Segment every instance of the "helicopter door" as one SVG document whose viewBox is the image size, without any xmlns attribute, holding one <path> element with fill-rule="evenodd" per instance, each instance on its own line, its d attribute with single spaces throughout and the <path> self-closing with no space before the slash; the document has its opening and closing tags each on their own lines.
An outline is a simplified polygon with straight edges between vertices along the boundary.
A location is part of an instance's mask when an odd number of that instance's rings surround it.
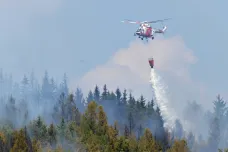
<svg viewBox="0 0 228 152">
<path fill-rule="evenodd" d="M 146 35 L 149 36 L 151 35 L 152 29 L 153 28 L 149 27 L 146 29 Z"/>
<path fill-rule="evenodd" d="M 142 35 L 146 35 L 147 28 L 144 26 L 143 25 L 141 33 Z"/>
</svg>

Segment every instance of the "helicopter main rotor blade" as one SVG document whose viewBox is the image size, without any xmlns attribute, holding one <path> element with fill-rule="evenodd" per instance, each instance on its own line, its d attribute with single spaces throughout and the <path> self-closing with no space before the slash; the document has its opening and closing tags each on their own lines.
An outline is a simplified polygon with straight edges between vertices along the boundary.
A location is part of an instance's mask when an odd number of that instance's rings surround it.
<svg viewBox="0 0 228 152">
<path fill-rule="evenodd" d="M 126 20 L 122 21 L 120 21 L 124 23 L 137 24 L 141 24 L 141 22 L 139 21 Z"/>
<path fill-rule="evenodd" d="M 160 20 L 150 21 L 146 21 L 146 23 L 153 23 L 162 22 L 168 20 L 172 19 L 171 18 L 167 18 L 167 19 Z"/>
</svg>

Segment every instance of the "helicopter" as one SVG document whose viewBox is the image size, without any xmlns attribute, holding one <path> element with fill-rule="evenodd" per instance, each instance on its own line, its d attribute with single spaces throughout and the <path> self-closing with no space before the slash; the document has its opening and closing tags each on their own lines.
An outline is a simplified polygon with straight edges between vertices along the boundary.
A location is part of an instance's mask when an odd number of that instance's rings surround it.
<svg viewBox="0 0 228 152">
<path fill-rule="evenodd" d="M 141 25 L 139 27 L 134 34 L 134 36 L 138 36 L 138 38 L 141 38 L 142 41 L 144 38 L 148 40 L 148 38 L 154 39 L 154 34 L 164 34 L 167 29 L 167 26 L 165 26 L 161 29 L 151 28 L 153 27 L 149 24 L 152 23 L 163 22 L 163 21 L 171 19 L 172 18 L 167 18 L 167 19 L 152 21 L 139 21 L 125 20 L 121 22 L 133 24 L 137 24 Z"/>
</svg>

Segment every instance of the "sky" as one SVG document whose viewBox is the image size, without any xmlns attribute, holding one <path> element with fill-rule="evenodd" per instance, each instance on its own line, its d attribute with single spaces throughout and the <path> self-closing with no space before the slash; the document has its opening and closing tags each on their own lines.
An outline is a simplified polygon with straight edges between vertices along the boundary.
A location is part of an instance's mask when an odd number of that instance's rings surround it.
<svg viewBox="0 0 228 152">
<path fill-rule="evenodd" d="M 226 99 L 228 99 L 228 82 L 226 81 L 228 74 L 226 66 L 228 62 L 226 58 L 228 54 L 228 47 L 226 41 L 226 36 L 228 32 L 225 11 L 228 2 L 222 1 L 208 1 L 204 0 L 198 1 L 194 0 L 188 1 L 175 0 L 171 1 L 165 1 L 145 0 L 140 2 L 127 0 L 123 1 L 118 0 L 112 1 L 96 0 L 98 1 L 76 0 L 41 0 L 37 1 L 22 0 L 18 1 L 8 0 L 0 0 L 0 66 L 6 73 L 12 73 L 15 80 L 21 80 L 24 74 L 29 74 L 32 70 L 40 78 L 44 75 L 44 71 L 48 70 L 50 75 L 60 81 L 65 71 L 68 76 L 71 90 L 79 86 L 85 91 L 97 84 L 101 87 L 105 82 L 111 90 L 118 86 L 121 88 L 131 89 L 136 95 L 145 94 L 149 99 L 151 90 L 149 83 L 149 68 L 147 59 L 152 56 L 155 58 L 155 67 L 169 87 L 169 91 L 172 97 L 172 101 L 175 105 L 179 105 L 189 100 L 196 100 L 207 108 L 211 107 L 211 103 L 219 92 Z M 167 33 L 163 36 L 159 36 L 152 42 L 145 44 L 132 35 L 138 26 L 125 24 L 119 22 L 124 19 L 141 20 L 154 20 L 172 17 L 171 21 L 166 22 L 168 28 Z M 154 27 L 161 27 L 161 24 L 155 24 Z"/>
</svg>

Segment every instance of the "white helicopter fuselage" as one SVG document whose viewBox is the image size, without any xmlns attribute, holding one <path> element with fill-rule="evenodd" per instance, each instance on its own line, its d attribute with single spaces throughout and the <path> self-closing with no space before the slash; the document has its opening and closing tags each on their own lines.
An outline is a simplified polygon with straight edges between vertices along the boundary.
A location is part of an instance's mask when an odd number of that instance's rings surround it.
<svg viewBox="0 0 228 152">
<path fill-rule="evenodd" d="M 151 38 L 152 37 L 153 38 L 154 31 L 150 25 L 148 24 L 141 24 L 140 26 L 135 33 L 135 35 L 138 35 L 140 39 L 141 38 L 145 38 L 143 37 L 147 38 Z"/>
<path fill-rule="evenodd" d="M 165 32 L 167 28 L 168 27 L 164 26 L 163 29 L 155 29 L 150 26 L 150 24 L 140 24 L 140 26 L 134 34 L 135 37 L 136 35 L 143 40 L 145 37 L 146 39 L 150 38 L 154 39 L 154 34 L 157 33 L 161 34 Z"/>
</svg>

